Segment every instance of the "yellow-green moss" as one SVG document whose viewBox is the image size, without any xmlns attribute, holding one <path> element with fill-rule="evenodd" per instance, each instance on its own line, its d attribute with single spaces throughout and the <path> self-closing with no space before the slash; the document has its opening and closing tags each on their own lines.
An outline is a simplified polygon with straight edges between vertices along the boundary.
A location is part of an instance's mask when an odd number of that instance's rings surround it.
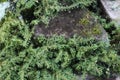
<svg viewBox="0 0 120 80">
<path fill-rule="evenodd" d="M 81 20 L 80 18 L 79 24 L 84 25 L 82 26 L 87 26 L 89 24 L 89 20 L 86 18 L 82 18 Z"/>
<path fill-rule="evenodd" d="M 92 30 L 91 30 L 93 35 L 100 35 L 102 32 L 100 28 L 100 25 L 96 24 L 93 28 Z"/>
<path fill-rule="evenodd" d="M 85 14 L 84 12 L 83 18 L 80 19 L 78 23 L 81 24 L 81 25 L 86 27 L 86 26 L 90 24 L 90 20 L 89 20 L 91 16 L 90 17 L 90 12 L 88 10 Z"/>
<path fill-rule="evenodd" d="M 80 33 L 82 34 L 82 36 L 90 37 L 93 36 L 100 35 L 102 33 L 99 23 L 95 22 L 94 21 L 94 17 L 93 19 L 92 14 L 91 16 L 89 11 L 88 13 L 85 13 L 83 17 L 83 18 L 80 19 L 78 23 L 80 26 L 81 24 L 81 29 L 82 29 Z M 94 22 L 94 23 L 93 24 L 93 22 Z"/>
<path fill-rule="evenodd" d="M 75 25 L 80 26 L 80 30 L 81 28 L 80 32 L 81 36 L 87 37 L 91 37 L 95 36 L 93 37 L 98 36 L 102 34 L 102 30 L 101 26 L 95 19 L 93 15 L 90 11 L 86 10 L 88 11 L 84 12 L 84 14 L 80 16 L 82 17 L 79 19 L 77 24 Z"/>
</svg>

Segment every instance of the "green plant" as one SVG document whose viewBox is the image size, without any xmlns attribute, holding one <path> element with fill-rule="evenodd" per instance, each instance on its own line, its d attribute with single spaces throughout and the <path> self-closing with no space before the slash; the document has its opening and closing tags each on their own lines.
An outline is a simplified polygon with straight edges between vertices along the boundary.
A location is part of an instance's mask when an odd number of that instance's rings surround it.
<svg viewBox="0 0 120 80">
<path fill-rule="evenodd" d="M 1 31 L 0 38 L 0 79 L 3 80 L 73 80 L 77 79 L 75 73 L 79 73 L 84 76 L 84 75 L 88 74 L 100 77 L 106 77 L 107 74 L 108 76 L 113 73 L 120 73 L 120 57 L 115 50 L 114 50 L 109 46 L 108 48 L 103 42 L 99 42 L 92 38 L 86 39 L 88 38 L 83 38 L 79 36 L 75 36 L 71 38 L 67 39 L 62 36 L 52 36 L 48 38 L 44 36 L 35 37 L 34 34 L 34 27 L 30 27 L 32 26 L 30 22 L 37 19 L 41 21 L 42 21 L 41 18 L 37 18 L 35 15 L 39 14 L 38 15 L 42 16 L 45 15 L 38 11 L 39 12 L 34 15 L 34 12 L 29 14 L 35 16 L 33 18 L 25 17 L 25 12 L 30 12 L 31 10 L 39 10 L 39 8 L 37 9 L 37 5 L 41 4 L 40 9 L 50 17 L 54 13 L 54 10 L 52 14 L 51 8 L 50 10 L 50 14 L 49 15 L 45 12 L 50 9 L 46 7 L 45 8 L 46 2 L 42 2 L 44 0 L 42 0 L 38 2 L 31 0 L 27 1 L 23 0 L 19 0 L 18 2 L 13 2 L 16 0 L 12 0 L 11 3 L 19 6 L 14 7 L 13 11 L 16 13 L 14 15 L 12 11 L 8 10 L 5 17 L 0 23 L 0 33 Z M 21 14 L 23 17 L 23 19 L 18 18 Z M 52 0 L 48 0 L 51 1 L 53 5 Z M 45 7 L 41 6 L 42 5 Z M 45 17 L 46 19 L 46 14 Z"/>
<path fill-rule="evenodd" d="M 0 0 L 0 2 L 6 2 L 8 0 Z"/>
<path fill-rule="evenodd" d="M 72 72 L 76 71 L 77 73 L 84 74 L 88 74 L 96 76 L 101 76 L 110 75 L 110 73 L 118 73 L 120 70 L 119 65 L 120 67 L 119 60 L 120 56 L 118 56 L 114 50 L 110 50 L 109 47 L 105 47 L 105 44 L 101 42 L 97 42 L 97 41 L 91 38 L 89 39 L 85 39 L 80 37 L 74 36 L 73 38 L 67 39 L 61 36 L 54 36 L 50 38 L 45 38 L 47 37 L 42 36 L 35 38 L 32 36 L 32 32 L 27 25 L 25 25 L 23 21 L 18 20 L 18 21 L 13 18 L 11 22 L 14 22 L 14 20 L 19 23 L 15 24 L 15 22 L 12 26 L 11 23 L 10 23 L 6 25 L 11 25 L 8 32 L 6 33 L 10 33 L 8 35 L 0 45 L 0 60 L 1 64 L 0 69 L 0 79 L 5 80 L 75 80 L 76 78 L 74 73 Z M 4 27 L 6 26 L 1 26 Z"/>
<path fill-rule="evenodd" d="M 101 16 L 97 16 L 96 15 L 97 19 L 99 19 L 100 22 L 106 31 L 108 32 L 109 36 L 109 37 L 111 41 L 110 40 L 111 45 L 118 53 L 119 55 L 120 49 L 119 50 L 120 45 L 120 26 L 118 25 L 114 25 L 117 23 L 113 21 L 107 21 L 107 20 L 100 17 Z"/>
<path fill-rule="evenodd" d="M 29 22 L 31 22 L 31 24 L 38 24 L 40 22 L 44 22 L 42 23 L 48 24 L 51 18 L 55 17 L 56 16 L 58 12 L 63 11 L 69 10 L 68 11 L 71 9 L 79 7 L 84 7 L 88 6 L 92 3 L 96 1 L 94 0 L 89 1 L 91 0 L 68 0 L 70 1 L 65 0 L 66 5 L 63 5 L 63 2 L 58 0 L 36 0 L 38 1 L 34 0 L 28 0 L 24 1 L 26 0 L 22 0 L 14 1 L 16 0 L 11 0 L 11 5 L 15 6 L 13 7 L 15 8 L 12 8 L 15 13 L 16 16 L 18 16 L 22 15 L 24 19 L 28 21 Z M 71 3 L 70 5 L 68 4 Z"/>
<path fill-rule="evenodd" d="M 67 1 L 69 0 L 65 0 L 61 3 L 66 3 L 61 5 L 64 5 L 62 6 L 61 6 L 61 10 L 68 10 L 77 8 L 81 7 L 79 8 L 84 8 L 90 5 L 92 5 L 90 4 L 97 2 L 94 0 L 71 0 Z M 66 4 L 66 5 L 65 6 L 65 4 Z"/>
</svg>

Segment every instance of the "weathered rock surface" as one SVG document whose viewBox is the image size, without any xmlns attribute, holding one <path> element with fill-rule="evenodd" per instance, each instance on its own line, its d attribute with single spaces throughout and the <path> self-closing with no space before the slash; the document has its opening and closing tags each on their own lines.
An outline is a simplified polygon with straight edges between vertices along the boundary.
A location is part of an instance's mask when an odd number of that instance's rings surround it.
<svg viewBox="0 0 120 80">
<path fill-rule="evenodd" d="M 51 20 L 49 24 L 48 23 L 48 27 L 44 27 L 46 26 L 44 24 L 40 24 L 35 26 L 35 36 L 37 36 L 41 34 L 45 35 L 46 36 L 50 36 L 55 34 L 60 35 L 64 35 L 66 37 L 71 37 L 75 34 L 85 37 L 93 37 L 97 39 L 97 40 L 101 40 L 105 42 L 109 42 L 108 36 L 106 32 L 103 28 L 98 22 L 97 19 L 94 18 L 90 11 L 86 10 L 82 10 L 78 9 L 77 10 L 73 10 L 68 12 L 61 12 L 58 16 Z"/>
<path fill-rule="evenodd" d="M 120 80 L 120 76 L 116 78 L 116 80 Z"/>
<path fill-rule="evenodd" d="M 116 22 L 116 25 L 120 25 L 120 0 L 100 0 L 101 3 L 105 11 L 111 20 Z"/>
<path fill-rule="evenodd" d="M 100 78 L 102 79 L 99 79 L 93 76 L 87 75 L 85 78 L 85 80 L 120 80 L 120 76 L 117 75 L 113 77 L 104 79 Z M 81 76 L 77 75 L 77 80 L 83 80 Z"/>
<path fill-rule="evenodd" d="M 2 2 L 4 3 L 0 3 L 0 20 L 4 17 L 5 13 L 5 9 L 9 7 L 9 2 Z"/>
</svg>

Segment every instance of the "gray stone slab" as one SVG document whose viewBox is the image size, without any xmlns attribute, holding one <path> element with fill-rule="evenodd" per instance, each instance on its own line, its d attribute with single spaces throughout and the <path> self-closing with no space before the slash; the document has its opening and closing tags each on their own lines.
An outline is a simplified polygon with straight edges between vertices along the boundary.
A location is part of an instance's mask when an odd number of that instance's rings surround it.
<svg viewBox="0 0 120 80">
<path fill-rule="evenodd" d="M 86 75 L 85 80 L 98 80 L 97 77 L 88 75 Z M 120 76 L 117 76 L 117 74 L 115 78 L 103 79 L 106 80 L 120 80 Z M 77 80 L 83 80 L 81 75 L 76 75 Z"/>
<path fill-rule="evenodd" d="M 118 26 L 119 24 L 120 26 L 120 0 L 100 0 L 105 10 L 105 11 L 108 15 L 111 20 L 116 22 Z"/>
<path fill-rule="evenodd" d="M 9 5 L 9 2 L 2 2 L 4 3 L 0 3 L 0 20 L 4 17 L 5 13 L 5 9 L 9 7 L 10 3 Z"/>
<path fill-rule="evenodd" d="M 120 80 L 120 76 L 116 78 L 116 80 Z"/>
</svg>

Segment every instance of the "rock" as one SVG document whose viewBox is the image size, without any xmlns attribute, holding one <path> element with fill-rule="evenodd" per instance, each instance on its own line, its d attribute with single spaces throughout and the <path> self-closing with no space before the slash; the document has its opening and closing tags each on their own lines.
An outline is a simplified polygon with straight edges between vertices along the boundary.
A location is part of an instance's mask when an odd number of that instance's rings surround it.
<svg viewBox="0 0 120 80">
<path fill-rule="evenodd" d="M 85 80 L 96 80 L 96 78 L 94 76 L 86 75 Z M 83 80 L 82 77 L 82 76 L 77 75 L 76 78 L 77 76 L 77 80 Z"/>
<path fill-rule="evenodd" d="M 120 76 L 119 75 L 116 79 L 116 80 L 120 80 Z"/>
<path fill-rule="evenodd" d="M 5 13 L 5 9 L 9 7 L 10 6 L 9 2 L 2 2 L 4 3 L 0 3 L 0 20 L 4 17 Z"/>
<path fill-rule="evenodd" d="M 109 17 L 112 21 L 116 22 L 116 25 L 120 25 L 120 0 L 100 0 L 101 3 L 105 11 L 105 12 Z"/>
<path fill-rule="evenodd" d="M 76 9 L 71 11 L 65 12 L 58 13 L 60 14 L 57 16 L 49 22 L 48 27 L 45 27 L 44 23 L 43 25 L 42 23 L 35 26 L 35 36 L 38 36 L 42 34 L 48 37 L 49 36 L 51 36 L 55 34 L 59 35 L 63 35 L 68 38 L 74 36 L 72 35 L 76 34 L 80 36 L 90 38 L 88 37 L 93 37 L 98 40 L 103 41 L 107 43 L 109 43 L 108 35 L 107 33 L 102 26 L 98 23 L 97 19 L 93 16 L 91 12 L 85 9 L 84 10 L 78 9 Z"/>
<path fill-rule="evenodd" d="M 99 79 L 97 77 L 89 75 L 86 75 L 85 80 L 120 80 L 120 76 L 116 75 L 117 76 L 112 76 L 111 78 L 107 78 L 101 79 L 103 78 Z M 81 75 L 76 75 L 77 80 L 83 80 Z"/>
<path fill-rule="evenodd" d="M 76 79 L 78 80 L 82 80 L 82 77 L 80 75 L 76 75 Z"/>
</svg>

